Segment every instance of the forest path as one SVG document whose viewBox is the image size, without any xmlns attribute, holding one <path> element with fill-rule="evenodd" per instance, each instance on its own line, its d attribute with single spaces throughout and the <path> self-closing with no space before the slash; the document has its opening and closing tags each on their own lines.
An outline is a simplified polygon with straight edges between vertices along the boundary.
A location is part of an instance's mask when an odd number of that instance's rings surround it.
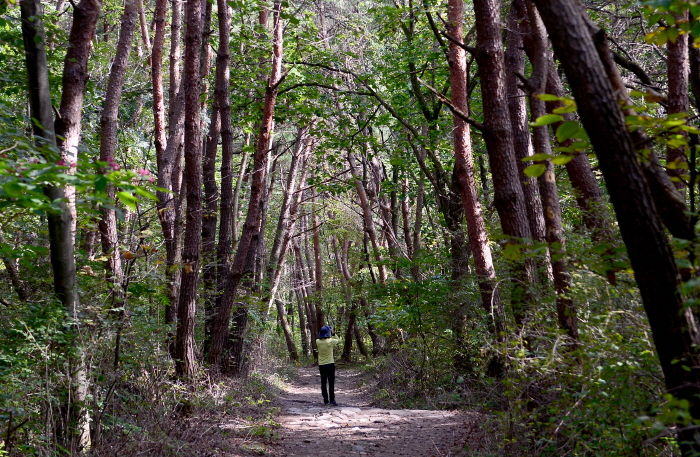
<svg viewBox="0 0 700 457">
<path fill-rule="evenodd" d="M 281 457 L 400 456 L 418 457 L 423 456 L 481 456 L 484 431 L 480 430 L 481 414 L 460 411 L 392 409 L 372 408 L 367 394 L 361 383 L 361 373 L 354 369 L 339 367 L 336 372 L 336 399 L 338 407 L 324 406 L 320 392 L 320 378 L 317 367 L 299 369 L 297 377 L 288 383 L 278 398 L 278 404 L 281 408 L 279 438 L 274 445 L 272 455 Z"/>
</svg>

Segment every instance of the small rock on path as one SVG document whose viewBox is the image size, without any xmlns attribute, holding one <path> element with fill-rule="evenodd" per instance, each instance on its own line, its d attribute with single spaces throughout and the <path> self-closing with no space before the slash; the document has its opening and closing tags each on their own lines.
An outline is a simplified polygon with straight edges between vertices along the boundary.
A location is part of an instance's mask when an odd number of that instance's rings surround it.
<svg viewBox="0 0 700 457">
<path fill-rule="evenodd" d="M 336 395 L 337 407 L 323 406 L 320 391 L 320 378 L 317 367 L 299 369 L 298 377 L 287 386 L 278 401 L 281 411 L 279 418 L 280 426 L 280 439 L 273 446 L 273 455 L 283 457 L 384 456 L 421 456 L 450 457 L 479 455 L 466 450 L 469 431 L 474 431 L 483 417 L 479 414 L 459 411 L 409 410 L 392 410 L 371 407 L 367 396 L 360 387 L 360 374 L 353 369 L 339 368 L 336 373 Z"/>
</svg>

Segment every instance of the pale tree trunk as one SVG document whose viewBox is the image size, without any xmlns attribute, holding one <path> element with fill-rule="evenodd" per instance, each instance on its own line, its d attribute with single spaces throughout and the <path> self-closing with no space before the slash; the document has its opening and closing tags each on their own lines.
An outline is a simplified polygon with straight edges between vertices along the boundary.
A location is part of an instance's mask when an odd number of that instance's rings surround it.
<svg viewBox="0 0 700 457">
<path fill-rule="evenodd" d="M 309 292 L 307 287 L 308 279 L 304 258 L 301 249 L 299 241 L 296 237 L 292 242 L 292 246 L 295 257 L 295 270 L 297 277 L 299 292 L 304 302 L 307 323 L 309 334 L 309 340 L 312 353 L 315 361 L 318 357 L 318 353 L 316 341 L 316 337 L 319 327 L 317 323 L 317 317 L 313 302 L 309 298 Z"/>
<path fill-rule="evenodd" d="M 242 185 L 245 177 L 248 164 L 248 160 L 249 154 L 245 147 L 241 154 L 239 169 L 233 194 L 231 208 L 232 206 L 232 217 L 231 222 L 232 240 L 234 244 L 237 243 L 239 237 L 238 232 L 238 224 Z M 251 137 L 250 133 L 246 133 L 244 143 L 244 147 L 249 146 Z"/>
<path fill-rule="evenodd" d="M 99 160 L 108 164 L 103 173 L 111 172 L 110 168 L 115 162 L 115 153 L 117 149 L 119 124 L 118 120 L 121 97 L 131 44 L 134 33 L 137 11 L 137 6 L 134 0 L 129 0 L 125 2 L 120 28 L 118 41 L 108 80 L 105 100 L 100 120 L 100 149 Z M 116 214 L 114 209 L 106 207 L 101 209 L 101 217 L 98 224 L 100 232 L 103 255 L 107 258 L 106 269 L 111 287 L 112 300 L 111 307 L 115 309 L 123 309 L 118 312 L 119 320 L 116 336 L 114 359 L 115 369 L 119 364 L 122 322 L 125 312 L 124 274 L 122 265 Z M 108 201 L 116 203 L 114 186 L 110 183 L 106 189 Z"/>
<path fill-rule="evenodd" d="M 55 122 L 55 129 L 57 144 L 61 152 L 61 158 L 68 168 L 68 173 L 73 173 L 77 164 L 81 130 L 82 111 L 85 88 L 89 77 L 87 68 L 91 47 L 91 43 L 95 36 L 97 22 L 101 8 L 101 0 L 83 0 L 73 8 L 73 17 L 62 75 L 62 90 L 59 116 Z M 65 191 L 68 208 L 71 214 L 73 245 L 75 240 L 77 217 L 75 205 L 75 187 L 67 184 Z"/>
<path fill-rule="evenodd" d="M 494 193 L 494 201 L 504 234 L 509 238 L 508 243 L 515 244 L 527 244 L 532 237 L 522 187 L 520 183 L 513 144 L 512 129 L 505 82 L 504 53 L 502 43 L 502 30 L 500 16 L 501 0 L 473 0 L 477 40 L 476 60 L 478 64 L 483 105 L 485 124 L 484 139 L 486 144 L 493 181 Z M 526 258 L 514 261 L 513 269 L 514 277 L 511 301 L 515 303 L 531 304 L 532 299 L 529 288 L 537 281 L 533 262 Z"/>
<path fill-rule="evenodd" d="M 546 238 L 549 248 L 555 289 L 557 295 L 556 302 L 558 322 L 561 329 L 565 331 L 575 344 L 578 339 L 578 326 L 576 318 L 577 312 L 576 307 L 570 295 L 571 279 L 568 269 L 564 234 L 563 231 L 558 192 L 553 165 L 550 159 L 540 162 L 546 166 L 544 173 L 539 176 L 538 180 L 546 226 Z M 530 0 L 526 0 L 529 20 L 530 35 L 533 51 L 531 59 L 533 74 L 529 81 L 531 116 L 533 123 L 539 117 L 546 114 L 545 102 L 537 96 L 545 91 L 549 57 L 547 49 L 548 45 L 544 26 L 534 6 Z M 533 127 L 533 139 L 536 154 L 552 155 L 552 150 L 547 126 Z"/>
<path fill-rule="evenodd" d="M 315 320 L 317 327 L 315 330 L 316 335 L 319 331 L 321 326 L 325 325 L 325 316 L 322 304 L 318 298 L 318 294 L 323 290 L 323 275 L 321 259 L 320 230 L 320 225 L 317 220 L 316 211 L 317 213 L 315 190 L 311 189 L 312 195 L 311 201 L 313 207 L 310 214 L 312 230 L 313 263 L 307 259 L 310 275 L 313 278 L 316 295 L 314 298 L 314 307 L 316 315 Z M 306 254 L 310 253 L 307 248 Z"/>
<path fill-rule="evenodd" d="M 501 301 L 495 286 L 496 277 L 488 238 L 475 184 L 473 160 L 469 125 L 459 116 L 453 115 L 453 128 L 454 153 L 456 159 L 455 170 L 461 186 L 463 207 L 468 221 L 468 233 L 470 248 L 475 259 L 476 271 L 482 299 L 482 305 L 492 317 L 494 329 L 499 336 L 504 329 L 505 323 Z M 449 46 L 450 81 L 453 104 L 465 113 L 469 111 L 467 103 L 467 74 L 465 50 L 452 41 Z M 462 0 L 450 0 L 448 4 L 448 34 L 461 40 L 463 33 L 464 4 Z M 465 310 L 461 310 L 459 319 L 463 321 Z"/>
<path fill-rule="evenodd" d="M 302 194 L 300 187 L 304 184 L 308 167 L 308 157 L 311 152 L 314 140 L 309 135 L 309 127 L 300 128 L 297 138 L 297 144 L 293 153 L 287 178 L 286 187 L 283 193 L 283 199 L 277 226 L 266 270 L 266 281 L 269 285 L 270 301 L 274 300 L 280 281 L 283 266 L 292 234 L 296 226 L 298 210 L 301 202 Z"/>
<path fill-rule="evenodd" d="M 373 220 L 371 203 L 360 173 L 359 167 L 353 153 L 349 150 L 347 153 L 347 159 L 352 178 L 357 194 L 363 218 L 364 229 L 369 238 L 376 264 L 380 284 L 384 284 L 387 278 L 384 260 Z"/>
<path fill-rule="evenodd" d="M 335 254 L 337 265 L 343 279 L 343 288 L 347 306 L 351 307 L 348 314 L 348 322 L 344 338 L 344 342 L 341 359 L 345 361 L 351 361 L 352 347 L 353 338 L 356 327 L 357 311 L 357 304 L 352 295 L 352 276 L 349 265 L 348 256 L 352 242 L 349 240 L 344 240 L 340 251 L 333 239 L 333 249 Z"/>
<path fill-rule="evenodd" d="M 150 53 L 152 48 L 146 15 L 145 9 L 143 4 L 143 0 L 137 0 L 137 4 L 139 20 L 141 38 L 145 53 Z M 141 51 L 139 47 L 139 56 L 141 55 Z"/>
<path fill-rule="evenodd" d="M 57 148 L 50 92 L 44 30 L 42 19 L 43 11 L 40 0 L 23 0 L 20 2 L 22 31 L 28 77 L 29 104 L 33 130 L 36 140 L 43 146 Z M 53 277 L 54 291 L 72 320 L 78 319 L 80 304 L 77 288 L 72 216 L 68 207 L 64 202 L 65 192 L 62 187 L 46 186 L 43 193 L 58 206 L 58 211 L 47 213 L 49 236 L 50 255 Z M 87 369 L 85 365 L 83 351 L 77 338 L 76 357 L 68 359 L 71 376 L 67 404 L 64 405 L 65 415 L 62 419 L 65 425 L 62 430 L 59 426 L 59 442 L 74 455 L 90 449 L 90 416 L 85 406 L 88 392 Z M 48 153 L 45 160 L 54 160 Z"/>
<path fill-rule="evenodd" d="M 604 38 L 603 32 L 592 28 L 579 3 L 574 0 L 535 0 L 572 89 L 583 124 L 589 135 L 600 164 L 617 217 L 623 239 L 626 245 L 648 319 L 668 392 L 688 402 L 691 418 L 700 419 L 700 355 L 698 349 L 697 323 L 683 300 L 679 290 L 679 277 L 673 254 L 652 197 L 652 192 L 644 176 L 632 135 L 627 129 L 619 98 L 608 72 L 616 69 L 607 68 L 594 40 Z M 695 428 L 679 424 L 678 437 L 682 455 L 686 457 L 697 454 L 700 450 Z"/>
<path fill-rule="evenodd" d="M 407 177 L 404 177 L 401 184 L 401 217 L 403 236 L 407 254 L 409 259 L 413 260 L 414 256 L 413 239 L 411 231 L 411 220 L 410 213 L 411 215 L 410 204 L 408 195 L 409 189 L 409 181 Z"/>
<path fill-rule="evenodd" d="M 213 366 L 218 367 L 221 362 L 224 345 L 229 338 L 228 330 L 232 307 L 238 287 L 243 277 L 252 273 L 259 236 L 261 236 L 261 211 L 262 199 L 265 193 L 266 171 L 268 167 L 269 152 L 273 131 L 275 106 L 282 72 L 283 31 L 281 14 L 282 6 L 281 1 L 275 1 L 274 6 L 273 47 L 272 67 L 267 83 L 259 134 L 257 140 L 251 182 L 251 192 L 246 220 L 226 282 L 220 305 L 217 311 L 211 334 L 211 344 L 207 359 Z M 238 375 L 245 364 L 244 341 L 248 318 L 248 308 L 242 305 L 237 307 L 234 317 L 234 328 L 231 337 L 233 344 L 231 351 L 231 371 Z"/>
<path fill-rule="evenodd" d="M 201 210 L 202 156 L 200 90 L 200 62 L 202 39 L 202 21 L 201 2 L 195 1 L 186 3 L 185 10 L 186 24 L 184 74 L 182 85 L 185 99 L 184 144 L 186 195 L 187 206 L 185 236 L 182 255 L 181 282 L 177 313 L 177 329 L 175 347 L 175 362 L 176 374 L 182 378 L 190 378 L 195 374 L 196 362 L 194 350 L 194 332 L 197 284 L 200 257 L 202 217 Z"/>
</svg>

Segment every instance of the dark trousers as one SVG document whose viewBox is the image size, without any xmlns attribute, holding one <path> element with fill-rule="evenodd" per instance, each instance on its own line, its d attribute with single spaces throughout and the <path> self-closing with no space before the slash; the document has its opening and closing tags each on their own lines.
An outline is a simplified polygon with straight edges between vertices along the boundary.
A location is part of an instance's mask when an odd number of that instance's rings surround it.
<svg viewBox="0 0 700 457">
<path fill-rule="evenodd" d="M 332 364 L 319 365 L 319 369 L 321 377 L 321 387 L 324 403 L 334 402 L 335 400 L 334 388 L 335 376 L 335 363 L 330 363 Z M 328 384 L 328 390 L 326 389 Z"/>
</svg>

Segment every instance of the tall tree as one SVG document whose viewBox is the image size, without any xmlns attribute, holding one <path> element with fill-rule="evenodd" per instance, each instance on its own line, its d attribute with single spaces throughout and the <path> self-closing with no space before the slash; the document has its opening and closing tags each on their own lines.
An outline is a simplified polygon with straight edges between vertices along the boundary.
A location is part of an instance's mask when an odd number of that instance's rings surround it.
<svg viewBox="0 0 700 457">
<path fill-rule="evenodd" d="M 20 4 L 22 32 L 28 78 L 29 104 L 33 133 L 36 137 L 37 145 L 47 161 L 56 161 L 55 152 L 57 148 L 52 109 L 46 49 L 46 41 L 43 23 L 43 9 L 40 0 L 22 0 Z M 50 251 L 54 290 L 70 318 L 78 319 L 80 304 L 76 280 L 72 215 L 65 202 L 65 191 L 61 186 L 47 185 L 43 191 L 57 208 L 47 214 Z M 87 374 L 81 347 L 78 347 L 75 359 L 71 360 L 71 381 L 65 409 L 67 413 L 63 419 L 65 426 L 59 436 L 60 443 L 72 453 L 79 453 L 90 448 L 90 417 L 85 404 L 88 392 Z"/>
<path fill-rule="evenodd" d="M 111 166 L 116 166 L 115 155 L 118 143 L 119 110 L 129 54 L 135 27 L 137 12 L 137 5 L 135 0 L 127 0 L 124 5 L 116 51 L 109 75 L 105 100 L 100 119 L 100 149 L 99 160 L 107 164 L 103 170 L 105 174 L 111 171 Z M 124 276 L 117 223 L 116 210 L 110 205 L 102 208 L 99 224 L 103 254 L 107 258 L 106 267 L 109 282 L 112 287 L 112 304 L 114 308 L 122 308 L 124 304 Z M 115 201 L 115 190 L 113 184 L 108 184 L 106 189 L 108 201 Z M 121 331 L 118 330 L 115 348 L 115 366 L 118 362 Z"/>
<path fill-rule="evenodd" d="M 478 280 L 481 293 L 482 305 L 492 317 L 494 329 L 499 336 L 504 330 L 505 320 L 499 295 L 495 288 L 495 270 L 475 183 L 470 127 L 464 119 L 454 113 L 453 118 L 454 127 L 453 132 L 454 153 L 456 161 L 455 174 L 461 185 L 463 207 L 467 218 L 468 226 L 469 244 L 475 261 Z M 467 66 L 465 50 L 457 43 L 450 41 L 449 48 L 450 81 L 452 104 L 465 114 L 469 112 L 467 101 Z M 448 34 L 460 41 L 463 36 L 464 0 L 448 0 Z M 464 325 L 466 310 L 462 309 L 457 312 L 460 327 Z M 459 328 L 458 337 L 462 337 L 464 329 Z"/>
<path fill-rule="evenodd" d="M 534 0 L 544 21 L 558 57 L 562 63 L 575 98 L 583 124 L 589 135 L 605 179 L 640 291 L 669 394 L 688 401 L 690 415 L 695 418 L 700 418 L 699 388 L 700 384 L 700 357 L 698 346 L 697 324 L 683 302 L 679 289 L 679 277 L 673 254 L 665 234 L 630 133 L 627 128 L 620 104 L 620 97 L 610 80 L 603 56 L 599 55 L 596 40 L 605 40 L 603 32 L 592 26 L 579 4 L 573 0 Z M 691 456 L 700 451 L 694 428 L 681 426 L 678 430 L 679 442 L 684 456 Z"/>
<path fill-rule="evenodd" d="M 259 237 L 261 233 L 261 205 L 265 190 L 266 174 L 269 157 L 269 150 L 273 133 L 275 107 L 282 75 L 283 30 L 282 17 L 282 1 L 275 1 L 273 8 L 272 68 L 267 81 L 260 128 L 257 139 L 251 181 L 251 190 L 247 215 L 243 229 L 225 286 L 221 302 L 217 310 L 211 333 L 211 344 L 207 358 L 213 366 L 219 366 L 225 343 L 229 335 L 229 323 L 236 292 L 243 277 L 252 273 Z M 244 352 L 245 335 L 248 318 L 248 309 L 242 305 L 235 310 L 233 332 L 232 336 L 233 344 L 231 351 L 231 371 L 238 374 L 244 366 L 244 358 L 248 356 Z"/>
<path fill-rule="evenodd" d="M 186 19 L 184 74 L 182 85 L 185 99 L 184 148 L 187 206 L 185 236 L 182 256 L 181 283 L 177 312 L 177 330 L 175 346 L 175 367 L 178 376 L 188 378 L 193 375 L 196 367 L 196 360 L 194 350 L 194 332 L 196 305 L 196 296 L 201 244 L 202 213 L 201 209 L 202 159 L 200 88 L 200 62 L 202 39 L 202 2 L 195 1 L 187 3 L 185 9 Z"/>
<path fill-rule="evenodd" d="M 525 204 L 522 186 L 518 177 L 511 122 L 508 106 L 501 21 L 500 16 L 501 0 L 473 0 L 477 40 L 476 59 L 478 66 L 484 114 L 484 134 L 493 181 L 494 193 L 494 204 L 498 212 L 504 234 L 510 238 L 508 242 L 517 244 L 528 243 L 532 237 Z M 516 278 L 513 288 L 513 303 L 530 302 L 529 289 L 536 279 L 532 261 L 525 259 L 517 262 L 514 273 Z"/>
<path fill-rule="evenodd" d="M 61 99 L 58 117 L 55 122 L 55 130 L 57 143 L 61 151 L 61 158 L 69 168 L 69 172 L 74 171 L 78 161 L 78 148 L 80 140 L 82 125 L 82 111 L 85 89 L 88 79 L 88 60 L 90 53 L 92 40 L 95 36 L 96 27 L 101 8 L 101 0 L 83 0 L 73 7 L 73 17 L 63 69 Z M 73 237 L 75 237 L 77 217 L 75 205 L 75 187 L 66 185 L 65 191 L 69 210 L 71 212 Z"/>
<path fill-rule="evenodd" d="M 559 325 L 575 343 L 578 339 L 578 324 L 576 318 L 576 308 L 570 295 L 571 280 L 568 268 L 559 196 L 553 164 L 549 159 L 538 162 L 544 166 L 544 171 L 538 178 L 539 189 L 542 200 L 546 230 L 546 238 L 549 248 L 551 265 L 556 293 L 557 314 Z M 527 83 L 529 87 L 531 114 L 533 122 L 546 114 L 545 102 L 539 97 L 545 92 L 548 69 L 548 44 L 544 26 L 534 5 L 530 0 L 526 0 L 529 22 L 529 28 L 532 51 L 531 63 L 533 69 L 531 78 Z M 547 125 L 533 127 L 533 141 L 536 153 L 546 157 L 552 157 L 552 150 Z"/>
</svg>

